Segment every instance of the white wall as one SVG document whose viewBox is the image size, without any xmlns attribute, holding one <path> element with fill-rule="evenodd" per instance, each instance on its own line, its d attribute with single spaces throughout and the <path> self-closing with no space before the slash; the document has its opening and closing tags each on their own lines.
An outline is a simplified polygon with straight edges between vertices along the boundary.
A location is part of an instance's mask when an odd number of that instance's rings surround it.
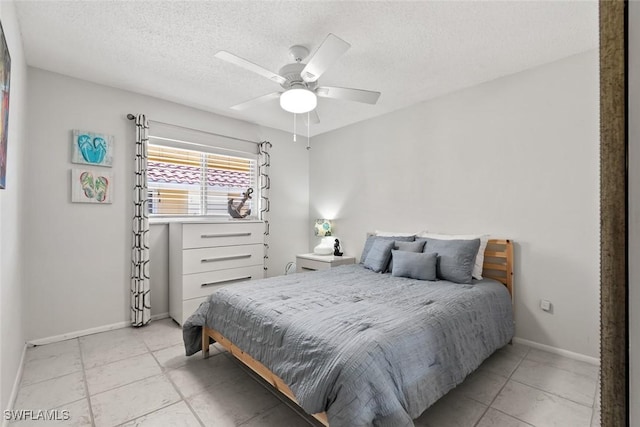
<svg viewBox="0 0 640 427">
<path fill-rule="evenodd" d="M 28 141 L 29 173 L 24 186 L 29 189 L 26 202 L 24 243 L 31 260 L 38 260 L 37 268 L 27 268 L 25 277 L 28 293 L 27 338 L 33 340 L 129 321 L 130 258 L 134 145 L 135 135 L 133 123 L 125 118 L 127 113 L 145 113 L 150 119 L 252 140 L 268 139 L 272 142 L 271 201 L 270 274 L 277 274 L 299 252 L 308 248 L 308 155 L 303 142 L 292 143 L 289 134 L 153 98 L 94 84 L 38 69 L 29 68 L 29 128 Z M 70 142 L 72 129 L 81 129 L 115 135 L 114 180 L 114 203 L 110 205 L 77 204 L 70 201 Z M 165 226 L 154 226 L 152 230 L 151 279 L 152 315 L 168 312 L 168 296 L 166 263 L 168 238 Z"/>
<path fill-rule="evenodd" d="M 598 52 L 592 51 L 464 90 L 406 109 L 312 138 L 310 166 L 310 218 L 335 218 L 335 234 L 341 237 L 347 253 L 359 256 L 367 233 L 376 229 L 416 232 L 424 229 L 453 233 L 484 233 L 515 240 L 515 286 L 517 337 L 596 358 L 599 353 L 599 137 Z M 553 302 L 553 314 L 538 309 L 542 297 Z"/>
<path fill-rule="evenodd" d="M 629 108 L 628 115 L 629 139 L 629 208 L 628 218 L 629 230 L 629 327 L 630 352 L 629 375 L 630 386 L 629 390 L 630 426 L 640 425 L 640 406 L 636 403 L 640 401 L 640 264 L 638 260 L 640 256 L 640 53 L 640 2 L 630 1 L 628 9 L 628 62 Z"/>
<path fill-rule="evenodd" d="M 23 193 L 26 187 L 24 183 L 27 139 L 26 134 L 27 69 L 24 57 L 22 42 L 13 2 L 0 2 L 0 17 L 11 57 L 10 108 L 8 131 L 6 189 L 0 191 L 0 408 L 7 408 L 20 364 L 25 342 L 24 312 L 25 308 L 25 288 L 22 274 L 23 224 L 22 213 Z"/>
</svg>

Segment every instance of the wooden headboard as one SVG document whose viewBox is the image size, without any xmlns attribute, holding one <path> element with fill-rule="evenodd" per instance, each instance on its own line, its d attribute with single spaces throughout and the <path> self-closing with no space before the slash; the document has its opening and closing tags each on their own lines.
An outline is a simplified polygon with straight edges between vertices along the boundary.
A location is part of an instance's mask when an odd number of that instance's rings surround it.
<svg viewBox="0 0 640 427">
<path fill-rule="evenodd" d="M 489 239 L 485 251 L 485 257 L 483 263 L 483 267 L 482 276 L 496 280 L 504 284 L 513 298 L 513 241 L 506 239 Z M 376 234 L 373 232 L 366 232 L 367 238 Z"/>
<path fill-rule="evenodd" d="M 482 276 L 499 281 L 505 285 L 513 298 L 513 245 L 511 240 L 505 240 L 489 239 L 485 251 L 485 256 L 483 264 L 483 269 Z"/>
</svg>

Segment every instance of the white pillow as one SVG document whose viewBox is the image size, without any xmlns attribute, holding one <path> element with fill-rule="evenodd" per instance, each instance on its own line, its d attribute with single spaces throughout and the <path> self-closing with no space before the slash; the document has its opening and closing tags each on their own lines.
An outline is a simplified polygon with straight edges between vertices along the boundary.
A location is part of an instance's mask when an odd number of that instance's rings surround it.
<svg viewBox="0 0 640 427">
<path fill-rule="evenodd" d="M 376 230 L 374 234 L 378 236 L 387 237 L 409 237 L 416 236 L 416 233 L 397 232 L 393 232 L 383 231 Z"/>
<path fill-rule="evenodd" d="M 482 280 L 482 275 L 484 256 L 485 251 L 489 238 L 489 234 L 463 235 L 441 234 L 422 231 L 415 236 L 443 240 L 469 240 L 480 239 L 480 244 L 477 255 L 476 255 L 474 267 L 472 273 L 472 277 L 478 280 Z"/>
</svg>

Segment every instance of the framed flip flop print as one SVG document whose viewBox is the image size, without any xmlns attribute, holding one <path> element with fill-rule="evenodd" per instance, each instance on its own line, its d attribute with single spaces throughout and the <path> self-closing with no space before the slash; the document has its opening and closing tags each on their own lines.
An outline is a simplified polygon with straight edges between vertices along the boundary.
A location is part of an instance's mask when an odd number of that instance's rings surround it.
<svg viewBox="0 0 640 427">
<path fill-rule="evenodd" d="M 97 166 L 111 167 L 113 161 L 114 137 L 109 135 L 78 130 L 72 130 L 73 137 L 72 144 L 72 163 L 76 163 Z"/>
<path fill-rule="evenodd" d="M 72 169 L 71 174 L 72 185 L 71 186 L 71 194 L 72 202 L 83 203 L 89 203 L 108 204 L 112 203 L 113 185 L 113 174 L 110 172 L 97 170 L 83 169 Z"/>
</svg>

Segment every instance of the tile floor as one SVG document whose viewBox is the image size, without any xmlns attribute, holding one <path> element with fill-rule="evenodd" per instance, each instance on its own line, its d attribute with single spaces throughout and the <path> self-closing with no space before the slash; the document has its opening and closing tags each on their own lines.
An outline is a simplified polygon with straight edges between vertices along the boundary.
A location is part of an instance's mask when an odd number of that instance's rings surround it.
<svg viewBox="0 0 640 427">
<path fill-rule="evenodd" d="M 211 349 L 212 358 L 205 360 L 198 354 L 188 358 L 184 356 L 181 329 L 171 319 L 162 319 L 140 329 L 126 328 L 28 349 L 21 386 L 16 400 L 15 409 L 37 410 L 56 409 L 69 411 L 70 420 L 57 422 L 31 421 L 14 422 L 10 425 L 27 426 L 65 425 L 72 426 L 199 426 L 288 427 L 318 425 L 313 421 L 301 416 L 262 385 L 235 362 L 232 357 L 215 345 Z M 580 427 L 599 426 L 598 367 L 520 345 L 510 345 L 498 351 L 462 384 L 441 399 L 415 421 L 416 427 L 506 427 L 545 426 Z"/>
</svg>

